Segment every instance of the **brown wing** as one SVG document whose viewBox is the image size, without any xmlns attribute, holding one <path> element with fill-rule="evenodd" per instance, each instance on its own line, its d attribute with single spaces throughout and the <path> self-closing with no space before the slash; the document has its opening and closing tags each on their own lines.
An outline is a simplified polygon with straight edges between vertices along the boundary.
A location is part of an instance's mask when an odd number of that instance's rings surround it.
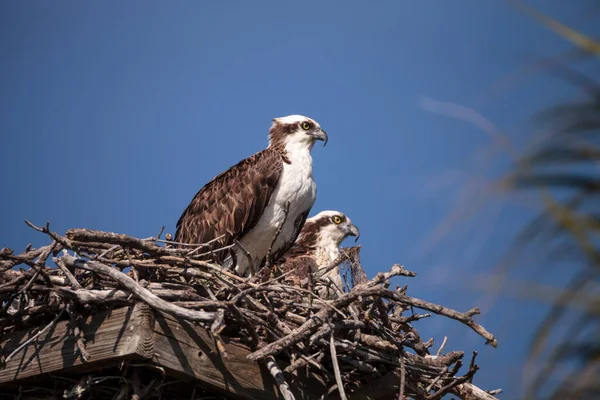
<svg viewBox="0 0 600 400">
<path fill-rule="evenodd" d="M 320 228 L 320 225 L 314 222 L 305 223 L 307 218 L 308 212 L 299 217 L 296 222 L 295 230 L 293 234 L 293 240 L 285 244 L 283 249 L 275 260 L 279 264 L 283 264 L 288 260 L 300 256 L 314 253 L 318 232 Z M 298 238 L 301 232 L 302 236 Z"/>
<path fill-rule="evenodd" d="M 289 275 L 292 280 L 297 284 L 297 281 L 306 278 L 310 272 L 315 272 L 318 268 L 314 255 L 314 238 L 310 235 L 304 235 L 301 239 L 294 242 L 283 252 L 282 256 L 276 260 L 280 270 L 284 273 L 292 271 Z M 299 217 L 299 225 L 303 225 L 306 219 L 306 215 Z M 302 230 L 302 226 L 300 226 L 296 235 Z M 310 229 L 310 225 L 305 227 L 306 228 Z"/>
<path fill-rule="evenodd" d="M 282 256 L 284 256 L 299 243 L 296 241 L 304 225 L 310 210 L 298 216 L 294 224 L 294 230 L 289 240 L 285 243 L 282 246 L 272 257 L 272 263 L 276 263 Z M 304 252 L 301 253 L 304 254 Z"/>
<path fill-rule="evenodd" d="M 215 243 L 212 247 L 214 249 L 232 244 L 234 239 L 240 239 L 257 224 L 279 181 L 283 167 L 281 156 L 276 150 L 266 149 L 242 161 L 214 178 L 202 188 L 194 197 L 177 222 L 175 241 L 186 243 L 205 243 L 222 235 L 227 235 Z M 226 251 L 215 255 L 215 261 L 220 262 L 226 255 Z"/>
</svg>

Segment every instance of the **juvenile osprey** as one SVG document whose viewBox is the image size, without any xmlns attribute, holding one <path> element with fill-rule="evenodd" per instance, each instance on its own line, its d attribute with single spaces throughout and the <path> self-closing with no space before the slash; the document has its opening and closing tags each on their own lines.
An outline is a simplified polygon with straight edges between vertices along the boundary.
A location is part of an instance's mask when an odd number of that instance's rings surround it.
<svg viewBox="0 0 600 400">
<path fill-rule="evenodd" d="M 269 144 L 267 148 L 243 160 L 217 176 L 200 189 L 178 220 L 175 241 L 196 244 L 205 243 L 224 235 L 212 245 L 213 249 L 233 245 L 229 252 L 218 252 L 214 254 L 215 261 L 229 267 L 235 264 L 235 271 L 241 275 L 249 275 L 250 269 L 249 253 L 255 272 L 264 264 L 271 243 L 271 260 L 275 260 L 289 249 L 296 239 L 316 198 L 316 185 L 313 178 L 311 150 L 316 140 L 327 142 L 327 134 L 316 121 L 302 115 L 292 115 L 274 119 L 269 132 Z"/>
<path fill-rule="evenodd" d="M 341 253 L 339 247 L 345 238 L 349 236 L 355 236 L 357 241 L 360 234 L 358 227 L 352 224 L 351 220 L 345 215 L 337 211 L 323 211 L 307 220 L 295 244 L 282 258 L 278 263 L 284 273 L 293 270 L 292 277 L 303 279 L 310 273 L 326 267 L 338 258 Z M 343 284 L 338 265 L 324 276 L 325 279 L 330 278 L 336 286 L 343 290 Z M 320 297 L 331 297 L 326 290 L 319 290 Z"/>
</svg>

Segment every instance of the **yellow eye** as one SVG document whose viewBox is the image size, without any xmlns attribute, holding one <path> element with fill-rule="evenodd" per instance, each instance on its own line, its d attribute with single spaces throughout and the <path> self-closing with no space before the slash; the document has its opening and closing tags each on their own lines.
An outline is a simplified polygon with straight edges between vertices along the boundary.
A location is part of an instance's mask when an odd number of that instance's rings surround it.
<svg viewBox="0 0 600 400">
<path fill-rule="evenodd" d="M 302 122 L 301 125 L 302 129 L 307 130 L 309 130 L 311 126 L 310 123 L 306 122 Z"/>
<path fill-rule="evenodd" d="M 340 224 L 342 222 L 342 218 L 341 217 L 336 215 L 332 219 L 335 224 Z"/>
</svg>

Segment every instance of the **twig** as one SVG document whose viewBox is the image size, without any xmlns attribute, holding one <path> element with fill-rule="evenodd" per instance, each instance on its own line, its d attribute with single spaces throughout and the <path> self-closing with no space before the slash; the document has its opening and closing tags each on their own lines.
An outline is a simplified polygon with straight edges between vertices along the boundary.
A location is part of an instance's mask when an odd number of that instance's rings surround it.
<svg viewBox="0 0 600 400">
<path fill-rule="evenodd" d="M 299 342 L 308 336 L 324 321 L 330 317 L 333 309 L 346 306 L 360 297 L 377 296 L 383 297 L 431 311 L 437 314 L 444 315 L 448 317 L 459 321 L 470 327 L 486 339 L 492 346 L 496 347 L 497 343 L 495 337 L 486 330 L 480 325 L 474 322 L 471 317 L 474 314 L 473 309 L 466 313 L 461 313 L 448 308 L 404 295 L 379 287 L 371 287 L 380 275 L 384 277 L 394 272 L 394 268 L 389 274 L 380 274 L 372 281 L 364 285 L 359 286 L 330 303 L 331 308 L 326 308 L 320 311 L 311 319 L 307 321 L 290 335 L 275 341 L 256 351 L 248 355 L 249 360 L 257 360 L 278 353 L 284 349 Z"/>
<path fill-rule="evenodd" d="M 76 343 L 79 351 L 84 361 L 88 362 L 90 358 L 89 354 L 85 346 L 85 337 L 82 330 L 80 329 L 78 321 L 75 316 L 72 310 L 70 304 L 67 308 L 73 330 L 73 335 L 76 339 Z"/>
<path fill-rule="evenodd" d="M 191 257 L 192 256 L 202 249 L 207 248 L 212 252 L 211 247 L 210 245 L 206 244 L 200 244 L 195 246 L 198 246 L 194 248 L 189 251 L 186 255 L 187 257 Z"/>
<path fill-rule="evenodd" d="M 130 265 L 131 269 L 135 282 L 139 282 L 139 276 L 135 265 L 130 253 L 129 249 L 125 247 L 124 250 Z"/>
<path fill-rule="evenodd" d="M 248 267 L 250 271 L 250 276 L 254 276 L 256 274 L 256 270 L 253 261 L 252 257 L 248 250 L 236 239 L 233 240 L 233 241 L 235 245 L 236 246 L 241 250 L 246 258 L 248 263 Z"/>
<path fill-rule="evenodd" d="M 347 256 L 344 254 L 339 255 L 335 260 L 325 267 L 321 268 L 320 267 L 317 271 L 313 272 L 314 279 L 317 280 L 321 279 L 324 276 L 332 270 L 339 266 L 341 263 L 347 259 Z"/>
<path fill-rule="evenodd" d="M 474 385 L 467 382 L 455 385 L 450 391 L 451 392 L 462 399 L 475 400 L 498 400 L 494 395 L 503 392 L 500 390 L 491 391 L 495 393 L 488 393 Z"/>
<path fill-rule="evenodd" d="M 162 225 L 160 230 L 156 237 L 156 240 L 160 240 L 160 238 L 163 232 L 164 232 L 165 227 L 166 226 Z"/>
<path fill-rule="evenodd" d="M 66 309 L 63 308 L 50 323 L 46 325 L 43 329 L 39 331 L 33 336 L 22 344 L 16 349 L 6 358 L 5 363 L 7 363 L 18 353 L 36 339 L 42 334 L 52 327 L 59 319 L 62 315 Z"/>
<path fill-rule="evenodd" d="M 335 377 L 339 393 L 341 400 L 347 400 L 345 392 L 341 375 L 340 368 L 338 363 L 336 351 L 333 330 L 330 335 L 330 349 L 332 362 L 334 370 Z"/>
<path fill-rule="evenodd" d="M 195 243 L 191 243 L 177 242 L 172 240 L 166 239 L 161 239 L 157 237 L 152 237 L 141 240 L 143 240 L 174 245 L 182 247 L 193 247 L 195 248 L 199 246 L 205 246 L 211 244 L 224 238 L 227 235 L 223 234 L 205 243 L 199 244 Z M 168 237 L 171 234 L 167 234 Z"/>
<path fill-rule="evenodd" d="M 290 270 L 274 278 L 264 282 L 260 283 L 259 286 L 266 286 L 274 282 L 280 281 L 281 280 L 285 277 L 295 272 L 294 270 Z"/>
<path fill-rule="evenodd" d="M 475 370 L 471 370 L 464 376 L 455 379 L 451 382 L 442 387 L 437 391 L 433 395 L 427 396 L 427 400 L 439 399 L 453 388 L 458 385 L 466 382 L 475 372 Z"/>
<path fill-rule="evenodd" d="M 389 318 L 391 322 L 399 323 L 402 324 L 411 322 L 430 317 L 433 315 L 429 313 L 424 313 L 426 314 L 412 314 L 411 316 L 405 317 L 394 317 L 390 316 Z"/>
<path fill-rule="evenodd" d="M 443 342 L 442 343 L 436 354 L 436 357 L 439 357 L 441 354 L 446 344 L 448 338 L 446 337 L 448 336 L 444 336 Z"/>
<path fill-rule="evenodd" d="M 101 242 L 113 245 L 118 245 L 146 252 L 153 255 L 167 255 L 179 252 L 179 249 L 171 249 L 159 246 L 151 242 L 136 238 L 126 235 L 87 229 L 71 229 L 67 231 L 66 236 L 69 240 L 84 242 Z"/>
<path fill-rule="evenodd" d="M 401 363 L 400 370 L 400 386 L 398 399 L 400 400 L 404 400 L 405 384 L 406 375 L 405 366 L 405 360 L 403 356 L 401 356 L 400 359 Z"/>
<path fill-rule="evenodd" d="M 277 383 L 280 391 L 285 400 L 296 400 L 291 390 L 289 385 L 285 379 L 282 372 L 274 358 L 271 356 L 266 358 L 266 364 L 269 371 Z"/>
<path fill-rule="evenodd" d="M 475 360 L 478 353 L 477 351 L 473 351 L 472 356 L 469 367 L 469 370 L 473 370 L 475 367 Z M 472 383 L 472 379 L 474 375 L 473 375 L 469 378 L 468 383 Z"/>
<path fill-rule="evenodd" d="M 19 292 L 19 294 L 26 293 L 24 292 L 28 291 L 35 282 L 40 274 L 42 274 L 45 267 L 45 263 L 47 259 L 52 252 L 55 248 L 58 242 L 54 242 L 50 245 L 45 247 L 44 249 L 38 257 L 38 258 L 32 266 L 35 272 L 29 281 Z"/>
<path fill-rule="evenodd" d="M 69 255 L 64 255 L 60 258 L 63 259 L 66 265 L 100 273 L 109 276 L 148 304 L 154 308 L 172 315 L 194 321 L 212 321 L 214 318 L 214 313 L 208 312 L 198 311 L 181 308 L 161 299 L 148 290 L 143 288 L 131 278 L 119 271 L 96 261 L 84 261 Z"/>
<path fill-rule="evenodd" d="M 448 371 L 448 367 L 446 366 L 434 380 L 432 380 L 430 384 L 427 386 L 426 391 L 428 394 L 433 388 L 439 381 Z"/>
<path fill-rule="evenodd" d="M 292 386 L 298 374 L 318 376 L 331 393 L 338 389 L 340 398 L 364 393 L 372 397 L 400 397 L 433 398 L 448 393 L 468 400 L 490 400 L 497 391 L 487 392 L 472 385 L 471 380 L 477 368 L 473 357 L 466 377 L 457 377 L 464 353 L 456 351 L 445 354 L 446 336 L 435 355 L 429 355 L 432 338 L 425 343 L 411 323 L 436 313 L 467 325 L 495 346 L 495 338 L 472 319 L 480 311 L 476 308 L 463 313 L 408 296 L 406 287 L 389 290 L 390 279 L 396 276 L 416 276 L 399 264 L 369 280 L 353 281 L 346 294 L 335 286 L 334 300 L 319 298 L 316 293 L 328 279 L 324 269 L 309 268 L 310 274 L 293 285 L 284 280 L 286 273 L 270 280 L 258 272 L 255 278 L 244 278 L 213 263 L 201 260 L 207 253 L 199 254 L 206 245 L 184 244 L 176 248 L 171 236 L 139 239 L 124 235 L 90 230 L 70 230 L 66 238 L 51 232 L 47 226 L 37 229 L 52 237 L 55 248 L 28 249 L 18 256 L 9 249 L 0 249 L 0 300 L 4 305 L 0 311 L 0 324 L 4 333 L 33 326 L 44 326 L 62 310 L 69 312 L 74 335 L 82 357 L 86 358 L 82 330 L 78 325 L 79 315 L 73 311 L 81 309 L 93 315 L 101 304 L 102 309 L 143 301 L 156 309 L 189 321 L 214 322 L 201 325 L 210 329 L 221 357 L 229 347 L 220 337 L 220 333 L 249 346 L 253 352 L 247 357 L 266 363 L 276 380 L 282 397 L 293 398 Z M 361 270 L 358 246 L 341 251 L 345 255 L 326 267 L 333 270 L 349 260 L 353 272 Z M 122 376 L 105 377 L 92 374 L 79 388 L 88 391 L 108 379 L 124 379 L 131 376 L 126 367 Z M 170 393 L 162 391 L 166 384 L 138 387 L 134 394 L 152 393 L 167 398 Z M 46 268 L 44 253 L 56 255 L 62 247 L 65 254 L 54 259 L 59 269 Z M 30 266 L 28 270 L 13 270 L 18 263 Z M 414 308 L 429 310 L 429 314 L 415 314 Z M 18 298 L 14 297 L 24 285 L 27 289 Z M 214 251 L 226 251 L 237 245 L 233 244 Z M 23 393 L 32 394 L 31 386 L 25 386 Z M 117 393 L 124 400 L 127 391 Z M 415 353 L 405 352 L 404 348 L 414 349 Z M 397 392 L 389 393 L 391 387 L 398 388 Z M 102 385 L 93 389 L 109 390 Z M 121 271 L 133 267 L 126 275 Z M 289 375 L 283 376 L 281 366 Z"/>
<path fill-rule="evenodd" d="M 101 253 L 98 257 L 98 258 L 102 258 L 104 257 L 109 253 L 119 248 L 121 246 L 117 244 L 107 249 Z"/>
<path fill-rule="evenodd" d="M 81 285 L 70 271 L 65 265 L 62 260 L 62 259 L 58 258 L 56 261 L 57 266 L 58 266 L 65 275 L 71 284 L 72 288 L 75 289 L 81 289 L 82 287 Z"/>
<path fill-rule="evenodd" d="M 35 230 L 46 234 L 59 243 L 65 247 L 70 248 L 72 248 L 72 244 L 69 239 L 63 237 L 51 231 L 50 230 L 50 225 L 49 221 L 47 222 L 45 227 L 42 228 L 38 227 L 27 220 L 25 220 L 25 223 L 30 227 Z"/>
</svg>

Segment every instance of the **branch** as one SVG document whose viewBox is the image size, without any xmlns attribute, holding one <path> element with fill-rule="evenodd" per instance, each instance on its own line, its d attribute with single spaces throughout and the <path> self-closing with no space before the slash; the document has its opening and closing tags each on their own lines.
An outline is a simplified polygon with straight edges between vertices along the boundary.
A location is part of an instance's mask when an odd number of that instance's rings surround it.
<svg viewBox="0 0 600 400">
<path fill-rule="evenodd" d="M 498 400 L 497 398 L 483 390 L 474 385 L 470 383 L 465 382 L 457 385 L 451 389 L 451 392 L 462 399 L 469 400 Z M 496 392 L 497 394 L 501 392 Z"/>
<path fill-rule="evenodd" d="M 393 272 L 394 268 L 390 273 L 384 274 L 378 279 L 377 277 L 372 281 L 365 285 L 357 287 L 332 302 L 330 307 L 325 308 L 320 311 L 298 328 L 294 330 L 291 334 L 271 343 L 259 350 L 252 353 L 247 356 L 250 360 L 256 360 L 279 353 L 284 349 L 297 343 L 303 340 L 315 331 L 317 327 L 321 325 L 330 318 L 334 311 L 336 309 L 346 306 L 361 297 L 374 296 L 379 296 L 433 312 L 459 321 L 468 326 L 487 340 L 487 342 L 496 348 L 497 342 L 494 336 L 483 327 L 472 320 L 472 315 L 477 314 L 479 310 L 473 309 L 466 313 L 462 313 L 445 307 L 401 294 L 397 292 L 378 287 L 371 287 L 374 283 Z"/>
<path fill-rule="evenodd" d="M 342 379 L 339 365 L 335 348 L 334 335 L 332 330 L 330 337 L 330 349 L 333 366 L 338 390 L 341 400 L 347 400 L 344 388 Z"/>
<path fill-rule="evenodd" d="M 172 315 L 192 321 L 210 321 L 214 320 L 214 313 L 186 309 L 174 305 L 166 301 L 161 299 L 148 290 L 143 288 L 131 278 L 119 271 L 113 268 L 96 261 L 84 261 L 69 255 L 63 255 L 60 259 L 64 261 L 65 265 L 99 273 L 110 277 L 116 281 L 122 286 L 130 291 L 142 300 L 154 308 Z M 53 261 L 58 262 L 57 257 Z"/>
<path fill-rule="evenodd" d="M 266 363 L 278 386 L 282 397 L 293 400 L 292 385 L 299 376 L 316 376 L 333 393 L 337 388 L 340 398 L 397 397 L 436 398 L 451 392 L 464 399 L 490 400 L 497 391 L 486 392 L 472 385 L 470 381 L 477 368 L 472 358 L 468 374 L 457 376 L 465 352 L 457 351 L 444 354 L 444 342 L 434 356 L 430 354 L 433 338 L 424 343 L 412 323 L 433 313 L 451 318 L 468 326 L 495 346 L 497 339 L 472 319 L 480 311 L 476 308 L 463 313 L 407 295 L 407 286 L 390 291 L 390 279 L 396 276 L 413 277 L 417 275 L 396 263 L 390 271 L 378 274 L 372 280 L 352 281 L 352 287 L 332 300 L 320 298 L 316 293 L 326 273 L 349 259 L 351 274 L 361 270 L 358 246 L 342 252 L 344 256 L 306 277 L 311 282 L 306 289 L 302 280 L 293 286 L 282 281 L 286 274 L 260 284 L 255 278 L 241 277 L 216 264 L 198 260 L 202 245 L 176 246 L 170 242 L 171 235 L 167 233 L 165 242 L 157 238 L 139 239 L 125 235 L 82 229 L 70 230 L 67 238 L 51 232 L 48 225 L 36 229 L 53 238 L 52 244 L 36 250 L 28 246 L 22 254 L 14 255 L 11 249 L 0 249 L 0 319 L 3 334 L 29 328 L 39 336 L 38 327 L 45 327 L 62 310 L 66 310 L 71 318 L 74 338 L 83 358 L 87 358 L 84 337 L 77 324 L 102 309 L 143 301 L 155 309 L 188 321 L 213 322 L 210 328 L 222 356 L 227 347 L 220 335 L 250 346 L 253 352 L 247 358 Z M 108 379 L 131 380 L 129 363 L 121 376 L 106 377 L 91 375 L 88 384 L 96 386 Z M 53 259 L 59 268 L 46 267 L 45 260 L 63 248 L 68 251 Z M 165 398 L 173 398 L 164 388 L 165 384 L 150 386 Z M 414 308 L 429 310 L 428 314 L 415 314 Z M 29 265 L 30 269 L 12 269 L 19 264 Z M 144 391 L 133 390 L 140 396 Z M 383 377 L 373 381 L 374 375 Z"/>
<path fill-rule="evenodd" d="M 268 370 L 276 381 L 278 385 L 280 391 L 282 395 L 285 400 L 296 400 L 291 390 L 289 385 L 285 379 L 282 372 L 277 363 L 273 357 L 267 357 L 266 362 Z"/>
</svg>

